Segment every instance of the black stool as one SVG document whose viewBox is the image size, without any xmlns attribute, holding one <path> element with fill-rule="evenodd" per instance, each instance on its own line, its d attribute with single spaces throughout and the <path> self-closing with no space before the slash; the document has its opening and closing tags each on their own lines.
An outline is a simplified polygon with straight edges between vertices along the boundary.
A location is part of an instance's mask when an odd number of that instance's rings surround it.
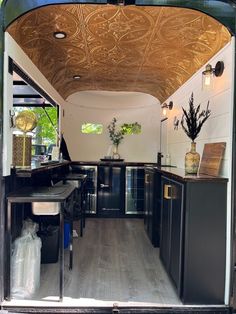
<svg viewBox="0 0 236 314">
<path fill-rule="evenodd" d="M 75 198 L 74 209 L 74 213 L 77 213 L 80 220 L 80 235 L 82 238 L 83 234 L 83 229 L 85 226 L 85 185 L 87 177 L 87 175 L 70 172 L 69 173 L 60 178 L 64 182 L 62 183 L 73 182 L 75 183 Z M 73 219 L 75 217 L 72 217 L 72 221 Z M 73 228 L 72 231 L 73 233 Z"/>
</svg>

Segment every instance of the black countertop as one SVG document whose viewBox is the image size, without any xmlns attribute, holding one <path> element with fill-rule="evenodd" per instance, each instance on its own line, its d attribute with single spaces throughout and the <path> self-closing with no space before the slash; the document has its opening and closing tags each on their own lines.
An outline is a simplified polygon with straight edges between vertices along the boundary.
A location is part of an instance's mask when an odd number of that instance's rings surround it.
<svg viewBox="0 0 236 314">
<path fill-rule="evenodd" d="M 102 160 L 103 161 L 72 161 L 71 163 L 72 167 L 74 165 L 89 165 L 93 166 L 106 165 L 113 165 L 118 166 L 116 165 L 125 166 L 142 166 L 140 167 L 147 165 L 147 164 L 151 166 L 156 166 L 156 163 L 146 162 L 134 162 L 118 161 L 115 159 L 107 159 L 106 161 Z"/>
<path fill-rule="evenodd" d="M 227 182 L 228 180 L 229 179 L 224 177 L 218 176 L 216 177 L 207 175 L 205 174 L 195 174 L 197 175 L 190 174 L 186 174 L 184 169 L 173 167 L 154 167 L 155 170 L 159 172 L 163 175 L 165 175 L 169 177 L 171 176 L 174 179 L 180 180 L 186 182 L 194 182 L 198 181 L 213 182 Z"/>
<path fill-rule="evenodd" d="M 26 202 L 62 202 L 66 200 L 72 193 L 74 191 L 75 187 L 69 184 L 64 184 L 64 185 L 49 187 L 24 187 L 16 191 L 9 193 L 7 197 L 7 200 L 11 202 L 21 203 Z"/>
<path fill-rule="evenodd" d="M 32 162 L 31 167 L 23 168 L 15 168 L 15 173 L 17 177 L 30 177 L 35 174 L 41 172 L 50 170 L 55 168 L 59 168 L 64 166 L 68 166 L 71 162 L 67 161 L 62 161 L 64 162 L 55 162 L 49 163 L 51 162 L 45 163 L 33 163 Z"/>
<path fill-rule="evenodd" d="M 203 174 L 192 175 L 190 174 L 186 174 L 184 169 L 173 167 L 175 166 L 165 166 L 157 167 L 157 163 L 145 162 L 130 162 L 111 160 L 105 161 L 73 161 L 71 162 L 67 161 L 37 165 L 33 163 L 31 167 L 25 169 L 21 168 L 16 169 L 16 177 L 30 177 L 34 174 L 52 169 L 70 165 L 79 166 L 87 165 L 92 166 L 98 166 L 102 165 L 109 166 L 119 166 L 148 167 L 154 169 L 163 175 L 170 176 L 174 179 L 179 180 L 186 182 L 195 181 L 228 181 L 228 179 L 224 177 L 215 177 Z"/>
</svg>

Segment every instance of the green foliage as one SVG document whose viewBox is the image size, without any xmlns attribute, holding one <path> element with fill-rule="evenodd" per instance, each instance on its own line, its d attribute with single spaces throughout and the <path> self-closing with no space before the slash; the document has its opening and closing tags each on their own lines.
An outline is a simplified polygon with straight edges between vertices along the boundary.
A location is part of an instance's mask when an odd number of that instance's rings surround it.
<svg viewBox="0 0 236 314">
<path fill-rule="evenodd" d="M 121 127 L 123 134 L 125 135 L 140 134 L 141 132 L 141 125 L 137 122 L 133 123 L 129 123 L 131 124 L 124 123 Z"/>
<path fill-rule="evenodd" d="M 181 124 L 184 131 L 190 139 L 194 142 L 194 141 L 197 137 L 199 134 L 202 127 L 205 122 L 209 117 L 211 113 L 209 109 L 209 101 L 208 101 L 206 110 L 202 110 L 200 113 L 200 103 L 195 109 L 194 104 L 194 103 L 193 92 L 189 100 L 189 108 L 188 113 L 182 106 L 183 114 Z M 186 122 L 186 127 L 185 125 Z"/>
<path fill-rule="evenodd" d="M 116 129 L 116 125 L 117 119 L 114 117 L 112 121 L 108 126 L 109 136 L 114 145 L 119 145 L 124 137 L 123 134 L 124 136 L 122 129 L 121 129 L 117 131 Z"/>
<path fill-rule="evenodd" d="M 140 134 L 141 132 L 141 126 L 138 122 L 132 123 L 127 124 L 127 123 L 122 124 L 119 130 L 116 130 L 116 125 L 117 119 L 114 117 L 112 121 L 108 126 L 109 136 L 114 145 L 118 145 L 120 144 L 124 137 L 124 135 L 135 134 Z"/>
<path fill-rule="evenodd" d="M 46 114 L 42 108 L 33 108 L 32 111 L 37 115 L 38 121 L 37 128 L 38 126 L 39 132 L 37 132 L 37 136 L 43 139 L 43 143 L 45 140 L 49 143 L 56 143 L 56 136 L 57 136 L 55 128 L 53 127 Z M 57 109 L 54 107 L 48 107 L 44 109 L 47 111 L 47 112 L 54 126 L 57 127 Z"/>
<path fill-rule="evenodd" d="M 81 132 L 85 134 L 102 134 L 103 130 L 103 125 L 101 124 L 89 123 L 86 123 L 82 124 L 81 128 Z"/>
</svg>

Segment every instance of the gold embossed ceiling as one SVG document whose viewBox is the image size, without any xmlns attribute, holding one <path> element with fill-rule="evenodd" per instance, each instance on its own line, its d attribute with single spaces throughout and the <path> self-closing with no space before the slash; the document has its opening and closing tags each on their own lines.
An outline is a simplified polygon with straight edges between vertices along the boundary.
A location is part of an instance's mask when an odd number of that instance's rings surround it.
<svg viewBox="0 0 236 314">
<path fill-rule="evenodd" d="M 49 81 L 61 95 L 64 99 L 76 91 L 90 90 L 135 91 L 148 93 L 163 101 L 177 89 L 230 40 L 230 34 L 226 28 L 212 18 L 197 11 L 181 8 L 120 6 L 98 5 L 84 5 L 73 4 L 69 5 L 57 5 L 42 7 L 21 17 L 9 27 L 8 31 Z M 67 33 L 66 39 L 57 40 L 53 36 L 53 31 L 63 31 Z M 76 73 L 82 76 L 78 82 L 72 79 Z"/>
</svg>

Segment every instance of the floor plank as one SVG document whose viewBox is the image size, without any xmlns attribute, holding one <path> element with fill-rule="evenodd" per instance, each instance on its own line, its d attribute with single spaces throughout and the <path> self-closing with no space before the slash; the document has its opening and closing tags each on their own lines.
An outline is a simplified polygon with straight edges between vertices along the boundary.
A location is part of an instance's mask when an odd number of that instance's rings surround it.
<svg viewBox="0 0 236 314">
<path fill-rule="evenodd" d="M 159 259 L 159 249 L 152 246 L 144 230 L 142 219 L 103 219 L 91 218 L 86 220 L 86 226 L 83 238 L 74 238 L 74 266 L 72 271 L 68 271 L 68 252 L 66 252 L 65 261 L 65 299 L 69 298 L 75 300 L 91 300 L 119 302 L 142 302 L 160 304 L 181 304 L 169 279 Z M 53 300 L 57 299 L 59 282 L 59 272 L 58 263 L 42 265 L 41 272 L 41 283 L 39 291 L 33 298 L 35 300 Z"/>
</svg>

